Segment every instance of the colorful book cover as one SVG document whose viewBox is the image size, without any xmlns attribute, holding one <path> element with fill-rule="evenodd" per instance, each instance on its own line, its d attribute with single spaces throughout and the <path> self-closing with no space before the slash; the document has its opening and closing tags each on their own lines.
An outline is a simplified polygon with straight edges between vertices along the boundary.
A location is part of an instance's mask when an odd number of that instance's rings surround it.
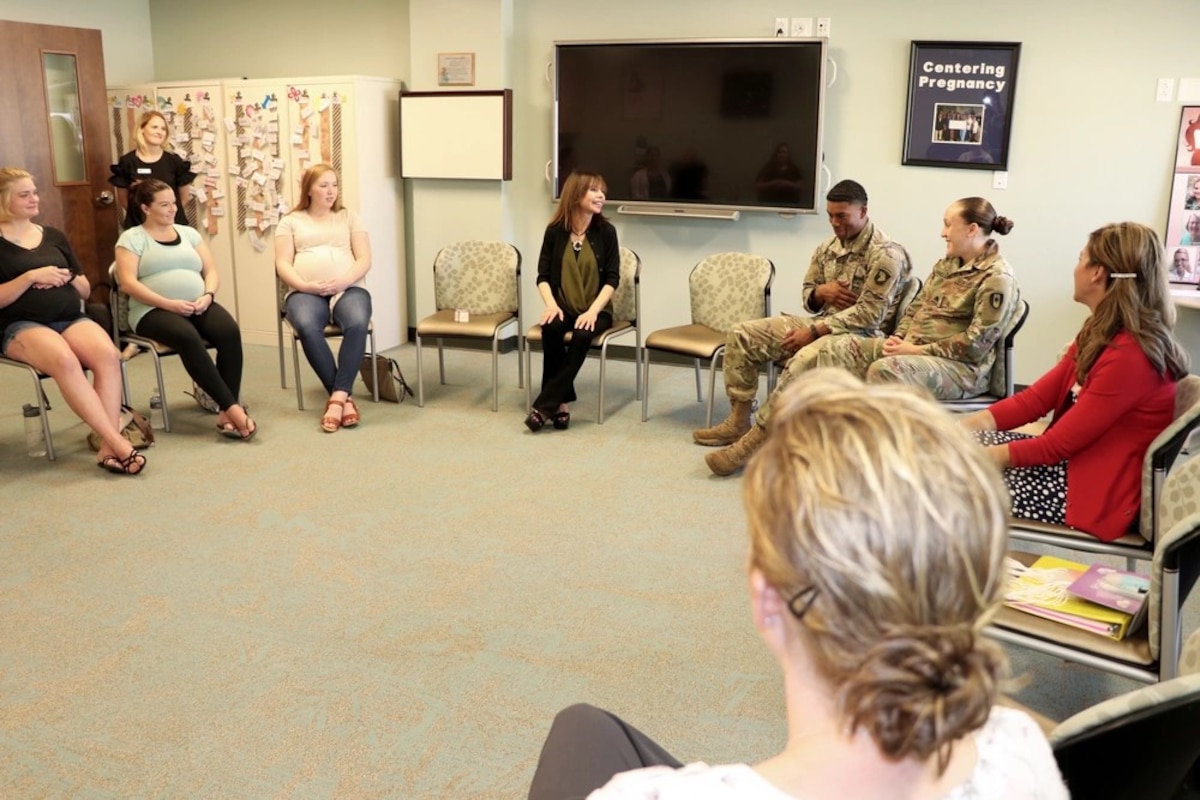
<svg viewBox="0 0 1200 800">
<path fill-rule="evenodd" d="M 1068 588 L 1090 569 L 1087 565 L 1052 556 L 1042 556 L 1024 572 L 1010 581 L 1006 594 L 1005 604 L 1013 608 L 1078 628 L 1095 632 L 1116 640 L 1123 639 L 1131 630 L 1132 614 L 1112 609 L 1071 595 Z"/>
<path fill-rule="evenodd" d="M 1106 607 L 1132 615 L 1133 619 L 1130 626 L 1130 632 L 1135 631 L 1144 620 L 1150 588 L 1150 577 L 1104 565 L 1093 565 L 1068 587 L 1068 592 L 1075 596 Z"/>
</svg>

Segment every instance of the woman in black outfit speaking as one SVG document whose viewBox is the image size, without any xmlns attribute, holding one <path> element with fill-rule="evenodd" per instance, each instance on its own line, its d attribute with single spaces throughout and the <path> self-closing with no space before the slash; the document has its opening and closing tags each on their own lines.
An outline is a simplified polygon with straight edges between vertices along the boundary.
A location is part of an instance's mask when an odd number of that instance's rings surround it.
<svg viewBox="0 0 1200 800">
<path fill-rule="evenodd" d="M 539 258 L 537 286 L 546 307 L 539 320 L 543 338 L 543 368 L 542 389 L 524 423 L 533 433 L 542 429 L 548 420 L 559 430 L 568 429 L 570 420 L 569 403 L 576 401 L 574 380 L 586 358 L 592 339 L 612 327 L 611 299 L 619 283 L 619 246 L 615 229 L 602 214 L 607 186 L 603 177 L 596 173 L 577 171 L 570 174 L 563 187 L 558 206 L 546 230 Z M 569 331 L 572 337 L 569 343 L 564 340 Z"/>
</svg>

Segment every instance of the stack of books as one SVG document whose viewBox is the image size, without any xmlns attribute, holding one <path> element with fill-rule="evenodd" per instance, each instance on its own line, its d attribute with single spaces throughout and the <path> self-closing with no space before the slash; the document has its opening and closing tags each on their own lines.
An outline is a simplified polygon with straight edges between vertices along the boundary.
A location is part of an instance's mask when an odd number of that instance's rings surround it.
<svg viewBox="0 0 1200 800">
<path fill-rule="evenodd" d="M 1005 606 L 1120 641 L 1138 630 L 1145 619 L 1150 582 L 1147 576 L 1100 565 L 1086 565 L 1051 556 L 1042 556 L 1028 568 L 1013 562 L 1012 577 L 1006 591 Z"/>
</svg>

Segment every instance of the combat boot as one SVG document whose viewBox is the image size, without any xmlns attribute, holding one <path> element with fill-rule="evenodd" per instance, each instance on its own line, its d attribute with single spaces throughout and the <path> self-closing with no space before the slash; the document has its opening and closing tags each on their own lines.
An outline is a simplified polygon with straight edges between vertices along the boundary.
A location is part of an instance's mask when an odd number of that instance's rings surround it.
<svg viewBox="0 0 1200 800">
<path fill-rule="evenodd" d="M 706 464 L 715 475 L 727 477 L 743 467 L 765 440 L 767 434 L 764 427 L 754 424 L 747 433 L 730 446 L 719 451 L 708 454 L 705 458 Z"/>
<path fill-rule="evenodd" d="M 713 427 L 695 430 L 693 434 L 694 442 L 704 446 L 722 447 L 730 445 L 736 442 L 749 431 L 752 426 L 753 401 L 731 401 L 730 415 L 724 420 Z"/>
</svg>

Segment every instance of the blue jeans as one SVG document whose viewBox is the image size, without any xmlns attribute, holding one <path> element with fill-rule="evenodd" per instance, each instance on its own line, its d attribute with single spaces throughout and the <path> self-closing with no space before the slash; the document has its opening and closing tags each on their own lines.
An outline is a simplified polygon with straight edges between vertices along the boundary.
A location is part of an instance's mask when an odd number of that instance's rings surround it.
<svg viewBox="0 0 1200 800">
<path fill-rule="evenodd" d="M 334 306 L 331 320 L 343 330 L 343 336 L 336 362 L 324 333 L 324 327 L 330 322 L 331 316 L 329 307 L 331 298 L 299 292 L 294 292 L 287 297 L 285 304 L 286 319 L 296 331 L 306 358 L 327 392 L 341 391 L 351 394 L 366 346 L 367 330 L 372 314 L 371 298 L 366 289 L 352 285 L 342 296 Z"/>
</svg>

